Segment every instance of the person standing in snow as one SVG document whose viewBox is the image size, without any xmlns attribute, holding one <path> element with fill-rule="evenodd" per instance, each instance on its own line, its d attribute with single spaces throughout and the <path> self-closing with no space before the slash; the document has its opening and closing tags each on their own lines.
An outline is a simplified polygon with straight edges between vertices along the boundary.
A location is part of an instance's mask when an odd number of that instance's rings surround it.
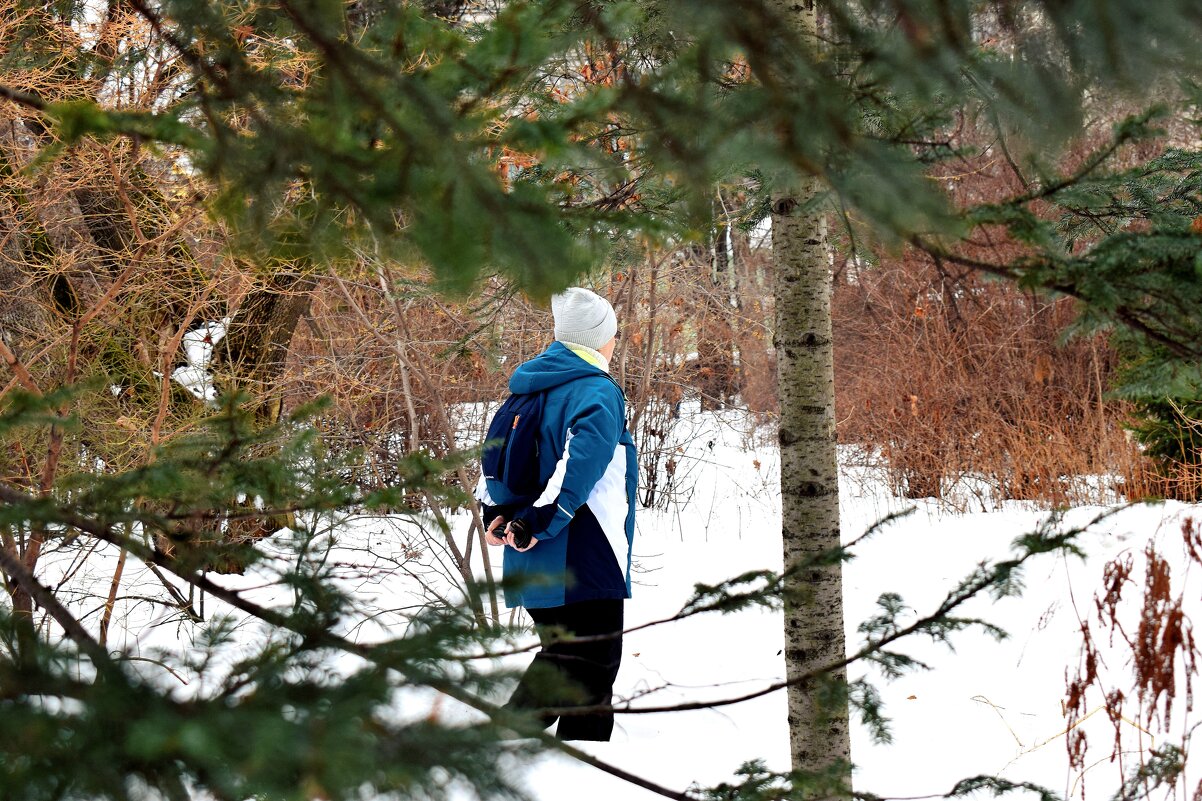
<svg viewBox="0 0 1202 801">
<path fill-rule="evenodd" d="M 489 545 L 504 546 L 505 605 L 526 608 L 543 644 L 505 707 L 525 711 L 558 707 L 608 705 L 621 659 L 624 601 L 631 593 L 630 572 L 637 483 L 636 448 L 625 424 L 625 395 L 609 373 L 609 362 L 616 344 L 617 322 L 610 302 L 586 289 L 574 287 L 552 298 L 555 341 L 541 354 L 517 367 L 508 384 L 513 394 L 546 393 L 537 444 L 541 494 L 532 504 L 519 508 L 493 504 L 483 477 L 477 490 Z M 564 714 L 555 732 L 560 739 L 609 741 L 614 724 L 613 712 Z M 543 714 L 543 723 L 553 725 L 557 716 Z"/>
</svg>

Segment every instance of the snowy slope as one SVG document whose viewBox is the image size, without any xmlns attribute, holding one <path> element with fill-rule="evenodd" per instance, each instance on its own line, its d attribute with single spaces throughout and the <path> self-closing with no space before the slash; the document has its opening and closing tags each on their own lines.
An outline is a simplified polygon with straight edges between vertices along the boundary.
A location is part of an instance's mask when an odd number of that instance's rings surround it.
<svg viewBox="0 0 1202 801">
<path fill-rule="evenodd" d="M 934 667 L 879 686 L 895 742 L 876 746 L 862 726 L 852 731 L 856 789 L 890 797 L 945 793 L 960 779 L 984 773 L 1039 783 L 1064 796 L 1110 797 L 1121 783 L 1120 765 L 1109 761 L 1113 733 L 1098 696 L 1090 698 L 1091 717 L 1083 723 L 1091 742 L 1085 778 L 1068 767 L 1062 708 L 1068 668 L 1075 671 L 1080 650 L 1079 617 L 1093 612 L 1092 596 L 1101 586 L 1103 563 L 1122 551 L 1141 553 L 1148 538 L 1159 541 L 1166 557 L 1181 569 L 1180 520 L 1202 509 L 1170 504 L 1129 508 L 1110 517 L 1083 539 L 1089 559 L 1046 557 L 1029 569 L 1023 598 L 979 603 L 964 613 L 986 617 L 1012 635 L 1001 643 L 974 631 L 955 638 L 956 652 L 918 640 L 903 649 Z M 635 550 L 643 571 L 627 614 L 629 627 L 670 616 L 688 598 L 693 582 L 712 582 L 755 568 L 780 569 L 779 505 L 773 447 L 749 449 L 739 428 L 709 420 L 685 446 L 693 492 L 687 504 L 664 513 L 641 513 Z M 844 572 L 848 643 L 861 643 L 856 624 L 873 613 L 878 594 L 895 590 L 919 613 L 930 609 L 981 560 L 1007 557 L 1012 539 L 1035 528 L 1047 513 L 1019 503 L 989 513 L 955 514 L 932 502 L 915 503 L 891 497 L 871 471 L 846 467 L 841 502 L 845 539 L 852 539 L 885 514 L 913 506 L 916 510 L 861 546 Z M 640 706 L 737 696 L 783 677 L 779 614 L 750 612 L 723 617 L 706 616 L 629 635 L 617 690 Z M 676 790 L 728 781 L 741 762 L 761 758 L 774 770 L 788 770 L 787 733 L 783 691 L 753 701 L 711 710 L 620 717 L 614 742 L 583 747 L 604 760 Z M 653 798 L 654 794 L 559 757 L 545 757 L 526 776 L 536 798 L 552 801 L 570 794 L 574 801 Z M 1124 722 L 1125 767 L 1155 740 Z M 1186 613 L 1202 619 L 1198 569 L 1191 574 Z M 1082 524 L 1104 511 L 1096 508 L 1070 510 L 1064 525 Z M 1117 647 L 1109 652 L 1110 668 L 1124 681 L 1126 652 Z M 1172 728 L 1179 733 L 1193 722 L 1180 712 Z M 1138 715 L 1133 704 L 1124 713 L 1132 721 Z"/>
<path fill-rule="evenodd" d="M 979 603 L 964 613 L 986 617 L 1011 632 L 1001 644 L 976 631 L 959 634 L 955 652 L 921 641 L 902 649 L 934 667 L 890 683 L 878 681 L 895 738 L 891 745 L 875 745 L 862 727 L 853 731 L 856 788 L 892 798 L 942 794 L 961 778 L 986 773 L 1043 784 L 1063 796 L 1081 797 L 1082 776 L 1070 768 L 1065 748 L 1064 679 L 1080 658 L 1079 616 L 1096 616 L 1092 599 L 1101 586 L 1104 563 L 1127 550 L 1135 555 L 1136 582 L 1141 582 L 1144 543 L 1154 539 L 1173 565 L 1174 582 L 1188 581 L 1186 613 L 1202 620 L 1200 570 L 1186 571 L 1180 540 L 1180 522 L 1191 514 L 1202 521 L 1202 508 L 1169 504 L 1122 509 L 1084 538 L 1088 560 L 1047 557 L 1029 569 L 1023 598 Z M 753 431 L 742 417 L 693 414 L 679 425 L 675 495 L 666 511 L 640 511 L 635 549 L 635 598 L 626 606 L 629 627 L 669 617 L 679 610 L 697 582 L 714 583 L 750 569 L 781 569 L 777 457 L 770 433 Z M 918 614 L 930 609 L 983 558 L 1004 559 L 1015 536 L 1035 528 L 1047 513 L 1019 503 L 988 512 L 954 513 L 933 502 L 914 503 L 890 496 L 884 479 L 848 450 L 841 499 L 844 536 L 850 541 L 887 513 L 916 508 L 861 546 L 844 572 L 848 643 L 861 642 L 855 626 L 872 613 L 880 592 L 897 591 Z M 781 621 L 777 613 L 754 611 L 725 616 L 706 615 L 629 634 L 617 691 L 636 706 L 662 706 L 735 697 L 766 686 L 783 677 Z M 789 767 L 783 691 L 742 703 L 690 712 L 620 715 L 614 742 L 580 746 L 605 761 L 676 791 L 730 781 L 740 764 L 757 758 L 776 771 Z M 436 536 L 400 519 L 362 518 L 332 522 L 329 557 L 361 606 L 362 620 L 348 622 L 346 634 L 365 642 L 395 635 L 405 612 L 453 591 L 455 581 Z M 520 769 L 523 783 L 539 801 L 633 800 L 659 797 L 563 756 L 549 754 Z M 167 614 L 136 599 L 163 594 L 155 578 L 130 566 L 110 643 L 153 655 L 153 648 L 179 648 L 192 635 L 187 625 L 152 626 Z M 1147 747 L 1163 742 L 1124 722 L 1124 765 L 1108 761 L 1113 733 L 1097 693 L 1089 698 L 1086 787 L 1091 798 L 1109 798 Z M 274 583 L 270 560 L 246 576 L 219 577 L 226 586 L 244 589 L 259 603 L 288 603 L 288 592 Z M 117 553 L 99 548 L 76 579 L 105 585 Z M 410 714 L 470 718 L 475 713 L 423 696 L 411 704 Z M 1126 650 L 1118 645 L 1102 653 L 1108 671 L 1128 690 Z M 1122 610 L 1129 623 L 1138 612 L 1139 587 L 1131 586 Z M 1181 706 L 1173 716 L 1174 740 L 1194 722 Z M 1082 523 L 1103 510 L 1071 509 L 1065 524 Z M 72 562 L 46 564 L 46 580 L 72 569 Z M 463 543 L 468 517 L 451 518 Z M 1201 776 L 1187 768 L 1187 798 Z M 267 542 L 285 556 L 284 533 Z M 1123 713 L 1133 723 L 1140 715 L 1132 701 Z M 261 627 L 250 622 L 242 635 L 255 638 Z M 520 668 L 530 657 L 519 655 L 506 663 Z M 210 598 L 208 615 L 221 611 Z"/>
</svg>

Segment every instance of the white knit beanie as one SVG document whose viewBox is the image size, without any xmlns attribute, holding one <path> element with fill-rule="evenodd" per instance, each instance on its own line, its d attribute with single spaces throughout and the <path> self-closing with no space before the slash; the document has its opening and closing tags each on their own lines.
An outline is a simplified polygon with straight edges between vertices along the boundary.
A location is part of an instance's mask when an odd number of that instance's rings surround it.
<svg viewBox="0 0 1202 801">
<path fill-rule="evenodd" d="M 555 339 L 564 343 L 581 345 L 597 350 L 606 344 L 615 336 L 617 329 L 616 315 L 612 306 L 606 299 L 584 288 L 570 287 L 562 293 L 554 295 L 551 300 Z"/>
</svg>

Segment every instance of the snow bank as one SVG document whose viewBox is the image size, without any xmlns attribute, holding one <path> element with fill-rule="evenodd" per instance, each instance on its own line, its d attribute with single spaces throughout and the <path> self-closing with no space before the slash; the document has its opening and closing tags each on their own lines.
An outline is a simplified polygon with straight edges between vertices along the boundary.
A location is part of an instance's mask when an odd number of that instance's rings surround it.
<svg viewBox="0 0 1202 801">
<path fill-rule="evenodd" d="M 955 652 L 918 639 L 901 649 L 934 667 L 890 683 L 873 674 L 891 720 L 892 744 L 877 745 L 861 725 L 852 729 L 856 789 L 888 796 L 942 794 L 963 778 L 985 774 L 1041 784 L 1066 797 L 1111 797 L 1142 755 L 1167 738 L 1145 734 L 1134 702 L 1124 712 L 1124 756 L 1109 761 L 1114 734 L 1098 692 L 1086 697 L 1090 715 L 1082 724 L 1090 744 L 1084 771 L 1070 769 L 1066 746 L 1065 675 L 1077 671 L 1081 620 L 1096 615 L 1092 597 L 1101 588 L 1104 562 L 1127 551 L 1136 556 L 1136 577 L 1142 579 L 1142 552 L 1149 539 L 1157 542 L 1192 604 L 1185 611 L 1202 620 L 1202 590 L 1197 567 L 1190 574 L 1180 544 L 1180 523 L 1190 514 L 1202 519 L 1202 508 L 1172 503 L 1131 507 L 1113 514 L 1082 539 L 1088 558 L 1046 557 L 1031 564 L 1022 598 L 983 599 L 963 613 L 988 618 L 1011 634 L 1002 643 L 974 630 L 954 637 Z M 714 582 L 746 570 L 781 567 L 777 452 L 763 437 L 748 437 L 727 420 L 709 417 L 703 436 L 691 436 L 682 461 L 693 460 L 691 501 L 660 514 L 640 513 L 635 553 L 642 570 L 627 616 L 629 627 L 670 616 L 687 599 L 695 582 Z M 887 514 L 913 507 L 914 511 L 856 549 L 857 557 L 845 569 L 845 616 L 849 646 L 863 642 L 856 625 L 874 612 L 881 592 L 897 591 L 918 614 L 930 610 L 982 560 L 1007 558 L 1014 538 L 1037 527 L 1049 513 L 1018 502 L 988 513 L 955 513 L 933 501 L 915 503 L 891 496 L 882 475 L 848 463 L 844 468 L 841 512 L 847 542 Z M 617 690 L 640 706 L 734 697 L 782 679 L 784 672 L 780 615 L 746 611 L 725 617 L 706 616 L 629 635 Z M 745 703 L 703 711 L 620 716 L 614 742 L 584 747 L 606 761 L 676 790 L 728 781 L 741 763 L 760 758 L 773 770 L 788 770 L 787 725 L 783 691 Z M 654 798 L 653 794 L 559 757 L 546 757 L 526 776 L 536 798 L 552 801 L 569 791 L 575 801 Z M 1111 678 L 1127 687 L 1127 650 L 1117 644 L 1105 653 Z M 1063 525 L 1083 525 L 1105 509 L 1080 508 L 1067 511 Z M 1130 623 L 1138 613 L 1139 588 L 1131 587 L 1122 612 Z M 1194 722 L 1181 709 L 1173 722 L 1174 741 Z M 867 669 L 857 665 L 849 675 L 861 677 Z"/>
<path fill-rule="evenodd" d="M 895 739 L 891 745 L 875 745 L 862 726 L 853 731 L 856 788 L 890 797 L 945 793 L 961 778 L 984 773 L 1039 783 L 1067 797 L 1110 797 L 1139 757 L 1166 740 L 1165 733 L 1147 729 L 1134 702 L 1125 710 L 1123 758 L 1109 762 L 1113 730 L 1097 693 L 1087 697 L 1089 716 L 1082 724 L 1091 744 L 1084 773 L 1070 768 L 1065 746 L 1064 685 L 1079 661 L 1081 620 L 1096 618 L 1092 596 L 1100 589 L 1105 561 L 1128 551 L 1133 556 L 1139 581 L 1145 543 L 1154 541 L 1173 567 L 1173 580 L 1187 591 L 1186 613 L 1201 619 L 1199 567 L 1189 572 L 1180 543 L 1180 523 L 1189 515 L 1202 519 L 1202 508 L 1171 504 L 1128 508 L 1113 514 L 1083 539 L 1087 559 L 1048 557 L 1032 563 L 1024 597 L 982 602 L 964 612 L 988 618 L 1012 635 L 1000 643 L 976 631 L 954 637 L 955 652 L 918 640 L 903 649 L 934 667 L 890 683 L 878 680 Z M 671 617 L 690 596 L 695 582 L 714 583 L 751 569 L 781 569 L 778 455 L 770 432 L 751 430 L 739 414 L 687 415 L 677 437 L 676 493 L 664 512 L 640 512 L 637 522 L 635 596 L 626 609 L 630 627 Z M 1047 513 L 1017 502 L 989 512 L 953 513 L 933 501 L 914 503 L 891 496 L 883 477 L 851 457 L 843 470 L 842 512 L 845 537 L 851 541 L 884 515 L 913 506 L 915 510 L 862 545 L 845 571 L 845 611 L 849 645 L 862 641 L 856 630 L 883 591 L 898 592 L 917 615 L 930 609 L 981 560 L 1005 558 L 1013 538 L 1036 527 Z M 617 692 L 636 706 L 660 706 L 731 698 L 767 686 L 784 676 L 780 614 L 750 611 L 726 616 L 705 615 L 628 634 Z M 582 746 L 603 760 L 677 790 L 729 781 L 742 763 L 758 758 L 777 771 L 789 767 L 784 693 L 777 692 L 744 703 L 688 712 L 619 715 L 614 742 Z M 365 642 L 395 635 L 408 611 L 456 594 L 456 577 L 438 533 L 398 518 L 332 519 L 326 536 L 313 547 L 326 548 L 344 586 L 354 590 L 362 618 L 347 622 L 345 633 Z M 195 631 L 146 598 L 163 594 L 158 579 L 130 565 L 109 644 L 143 650 L 185 647 Z M 522 780 L 536 799 L 582 801 L 658 797 L 565 757 L 549 754 L 523 769 Z M 218 578 L 262 603 L 287 602 L 270 560 L 246 576 Z M 102 584 L 110 577 L 117 553 L 100 548 L 72 580 Z M 1128 652 L 1119 640 L 1111 648 L 1102 636 L 1106 678 L 1126 684 Z M 43 567 L 51 584 L 74 569 L 75 557 L 65 553 Z M 430 698 L 421 711 L 466 718 L 476 714 Z M 1133 631 L 1140 589 L 1131 585 L 1120 611 Z M 1068 510 L 1065 524 L 1081 524 L 1103 511 L 1095 507 Z M 1178 742 L 1193 721 L 1181 708 L 1167 740 Z M 450 519 L 462 544 L 470 520 L 464 513 Z M 287 543 L 277 534 L 278 559 L 288 559 Z M 506 663 L 520 668 L 530 657 L 520 655 Z M 243 637 L 256 636 L 257 624 L 246 624 Z M 851 677 L 864 676 L 864 666 L 854 666 Z"/>
</svg>

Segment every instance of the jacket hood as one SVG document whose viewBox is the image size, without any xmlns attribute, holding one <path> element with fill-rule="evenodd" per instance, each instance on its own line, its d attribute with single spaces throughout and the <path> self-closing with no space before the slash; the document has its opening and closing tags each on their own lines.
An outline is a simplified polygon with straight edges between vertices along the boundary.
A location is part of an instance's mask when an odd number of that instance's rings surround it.
<svg viewBox="0 0 1202 801">
<path fill-rule="evenodd" d="M 519 366 L 510 378 L 509 388 L 512 393 L 521 394 L 540 392 L 588 375 L 599 375 L 608 377 L 607 373 L 578 356 L 560 342 L 555 341 L 542 353 Z"/>
</svg>

